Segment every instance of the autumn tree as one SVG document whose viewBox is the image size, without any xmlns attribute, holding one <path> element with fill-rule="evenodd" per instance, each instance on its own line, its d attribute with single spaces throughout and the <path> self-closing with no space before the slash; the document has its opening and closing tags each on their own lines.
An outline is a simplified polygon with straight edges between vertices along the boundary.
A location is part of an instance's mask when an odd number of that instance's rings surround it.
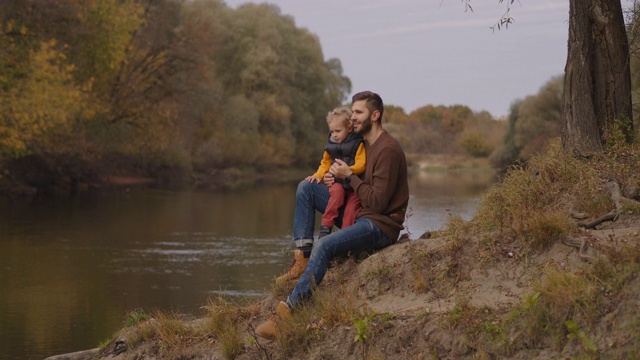
<svg viewBox="0 0 640 360">
<path fill-rule="evenodd" d="M 384 121 L 383 119 L 385 130 L 387 131 L 395 137 L 402 144 L 407 144 L 411 141 L 409 132 L 407 131 L 408 121 L 408 116 L 402 107 L 386 104 L 384 112 Z"/>
<path fill-rule="evenodd" d="M 77 144 L 86 144 L 90 141 L 87 137 L 94 120 L 102 117 L 107 118 L 113 107 L 110 88 L 117 79 L 118 72 L 126 61 L 133 34 L 141 25 L 140 8 L 134 1 L 102 0 L 84 1 L 74 0 L 50 2 L 31 0 L 20 1 L 10 0 L 3 3 L 3 10 L 8 10 L 1 18 L 4 31 L 0 38 L 4 60 L 3 73 L 7 75 L 1 98 L 12 106 L 3 106 L 2 120 L 6 131 L 17 131 L 27 142 L 17 156 L 29 154 L 78 153 L 81 149 Z M 59 138 L 46 146 L 44 141 L 54 135 Z M 64 132 L 65 142 L 60 139 Z"/>
<path fill-rule="evenodd" d="M 583 156 L 602 149 L 607 139 L 616 128 L 621 130 L 627 142 L 631 142 L 634 137 L 632 116 L 629 47 L 620 0 L 570 0 L 568 48 L 567 62 L 565 67 L 563 104 L 564 110 L 564 120 L 562 140 L 564 149 Z M 502 4 L 506 4 L 506 12 L 496 26 L 498 29 L 509 25 L 512 19 L 509 13 L 514 0 L 498 0 Z M 465 4 L 469 9 L 471 0 L 465 0 Z"/>
<path fill-rule="evenodd" d="M 102 166 L 109 171 L 118 171 L 118 165 L 149 177 L 163 171 L 186 174 L 193 169 L 203 171 L 231 167 L 271 169 L 275 166 L 303 166 L 316 163 L 327 133 L 326 116 L 328 111 L 344 102 L 352 87 L 338 59 L 325 60 L 317 36 L 296 26 L 293 18 L 281 14 L 276 6 L 248 4 L 232 10 L 221 0 L 67 0 L 61 1 L 8 0 L 0 2 L 0 163 L 32 157 L 39 165 L 60 169 L 60 159 L 83 166 Z M 43 171 L 48 176 L 68 176 L 70 171 L 57 172 Z"/>
<path fill-rule="evenodd" d="M 466 123 L 464 129 L 457 138 L 457 144 L 463 149 L 465 153 L 473 157 L 480 158 L 485 158 L 492 154 L 499 145 L 504 135 L 505 127 L 503 121 L 496 121 L 488 111 L 482 111 L 473 115 Z"/>
<path fill-rule="evenodd" d="M 233 144 L 248 151 L 243 158 L 245 164 L 264 167 L 315 164 L 327 132 L 326 115 L 332 108 L 341 104 L 351 87 L 349 79 L 343 75 L 339 59 L 324 60 L 322 50 L 318 38 L 307 30 L 297 28 L 291 16 L 283 16 L 276 6 L 264 4 L 246 4 L 233 11 L 221 13 L 217 18 L 219 25 L 218 49 L 214 56 L 216 74 L 220 87 L 225 90 L 221 95 L 224 108 L 216 117 L 215 122 L 218 129 L 204 146 L 211 152 L 220 153 Z M 219 156 L 209 158 L 217 160 L 217 165 L 243 165 L 235 160 L 237 153 L 225 152 L 231 157 Z M 231 124 L 240 120 L 245 121 L 252 126 L 242 127 Z M 225 129 L 235 129 L 243 134 L 227 133 Z M 236 114 L 246 110 L 246 114 L 241 116 Z M 248 114 L 255 114 L 256 118 L 248 118 Z M 251 132 L 259 137 L 257 142 Z"/>
<path fill-rule="evenodd" d="M 72 1 L 61 3 L 45 3 L 33 1 L 7 1 L 2 3 L 0 22 L 2 29 L 0 36 L 0 136 L 0 159 L 14 159 L 33 154 L 47 154 L 51 157 L 62 155 L 86 157 L 86 143 L 82 135 L 87 117 L 93 116 L 94 110 L 89 104 L 86 84 L 76 81 L 75 75 L 79 69 L 69 59 L 68 48 L 65 43 L 56 38 L 57 28 L 61 23 L 70 23 L 72 27 L 76 23 L 70 20 L 80 4 Z"/>
<path fill-rule="evenodd" d="M 426 105 L 413 111 L 407 116 L 401 108 L 391 107 L 392 111 L 389 117 L 389 130 L 405 144 L 405 151 L 413 153 L 458 155 L 465 154 L 477 157 L 487 157 L 500 143 L 504 130 L 501 122 L 496 121 L 487 111 L 473 112 L 470 108 L 461 105 L 445 106 Z"/>
</svg>

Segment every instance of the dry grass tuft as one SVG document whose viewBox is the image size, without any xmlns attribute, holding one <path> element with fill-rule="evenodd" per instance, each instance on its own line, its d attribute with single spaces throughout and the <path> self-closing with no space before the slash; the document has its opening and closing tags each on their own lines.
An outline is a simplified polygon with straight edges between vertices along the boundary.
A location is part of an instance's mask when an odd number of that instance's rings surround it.
<svg viewBox="0 0 640 360">
<path fill-rule="evenodd" d="M 244 306 L 240 306 L 219 295 L 218 297 L 209 300 L 209 304 L 203 307 L 206 311 L 208 320 L 206 328 L 207 332 L 211 334 L 220 341 L 220 350 L 225 359 L 233 359 L 243 350 L 245 346 L 242 335 L 244 332 L 242 325 L 250 317 L 258 314 L 259 309 L 256 305 Z"/>
<path fill-rule="evenodd" d="M 585 213 L 595 218 L 612 210 L 613 203 L 600 175 L 592 162 L 574 157 L 562 151 L 559 143 L 553 143 L 546 154 L 532 157 L 527 167 L 515 167 L 508 171 L 503 180 L 488 190 L 484 197 L 478 210 L 478 214 L 473 220 L 482 230 L 491 232 L 504 243 L 514 243 L 531 252 L 545 249 L 577 230 L 575 222 L 571 217 L 571 213 Z"/>
</svg>

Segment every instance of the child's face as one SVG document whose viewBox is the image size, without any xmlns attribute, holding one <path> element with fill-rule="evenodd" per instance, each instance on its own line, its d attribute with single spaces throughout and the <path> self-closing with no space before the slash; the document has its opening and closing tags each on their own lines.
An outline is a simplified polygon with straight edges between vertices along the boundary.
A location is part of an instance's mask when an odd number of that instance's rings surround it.
<svg viewBox="0 0 640 360">
<path fill-rule="evenodd" d="M 335 142 L 340 143 L 344 141 L 347 137 L 351 131 L 350 127 L 345 124 L 341 119 L 337 119 L 333 118 L 328 123 L 331 136 Z"/>
</svg>

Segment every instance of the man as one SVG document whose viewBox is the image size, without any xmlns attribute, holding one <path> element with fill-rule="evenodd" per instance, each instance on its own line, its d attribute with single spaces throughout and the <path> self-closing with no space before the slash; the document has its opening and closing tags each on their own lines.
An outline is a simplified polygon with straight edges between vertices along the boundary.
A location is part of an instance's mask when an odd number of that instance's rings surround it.
<svg viewBox="0 0 640 360">
<path fill-rule="evenodd" d="M 278 335 L 277 318 L 290 317 L 291 310 L 311 297 L 314 284 L 320 284 L 332 259 L 338 256 L 345 256 L 350 253 L 381 249 L 396 242 L 403 227 L 409 196 L 406 159 L 400 144 L 387 132 L 382 128 L 383 102 L 379 95 L 369 91 L 365 91 L 354 95 L 352 99 L 352 118 L 354 129 L 365 138 L 366 168 L 363 179 L 355 176 L 344 162 L 337 159 L 323 179 L 324 185 L 313 182 L 302 181 L 299 185 L 296 194 L 296 208 L 294 218 L 294 239 L 297 249 L 294 255 L 294 263 L 287 273 L 275 280 L 279 282 L 300 278 L 286 302 L 281 301 L 276 309 L 276 316 L 256 328 L 256 335 L 273 340 Z M 313 237 L 315 221 L 315 211 L 324 212 L 329 198 L 328 188 L 336 178 L 342 179 L 352 187 L 362 203 L 363 208 L 357 216 L 355 224 L 323 237 L 314 242 Z"/>
</svg>

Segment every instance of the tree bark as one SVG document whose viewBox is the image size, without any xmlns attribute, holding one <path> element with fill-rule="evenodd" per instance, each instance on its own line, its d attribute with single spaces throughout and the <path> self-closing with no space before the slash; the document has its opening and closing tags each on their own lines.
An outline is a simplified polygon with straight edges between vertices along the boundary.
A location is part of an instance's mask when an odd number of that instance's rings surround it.
<svg viewBox="0 0 640 360">
<path fill-rule="evenodd" d="M 563 133 L 563 148 L 583 156 L 602 150 L 604 142 L 615 122 L 619 121 L 627 142 L 632 142 L 633 135 L 630 68 L 629 63 L 629 49 L 620 0 L 570 0 L 568 55 L 565 70 L 564 102 L 565 118 Z"/>
</svg>

